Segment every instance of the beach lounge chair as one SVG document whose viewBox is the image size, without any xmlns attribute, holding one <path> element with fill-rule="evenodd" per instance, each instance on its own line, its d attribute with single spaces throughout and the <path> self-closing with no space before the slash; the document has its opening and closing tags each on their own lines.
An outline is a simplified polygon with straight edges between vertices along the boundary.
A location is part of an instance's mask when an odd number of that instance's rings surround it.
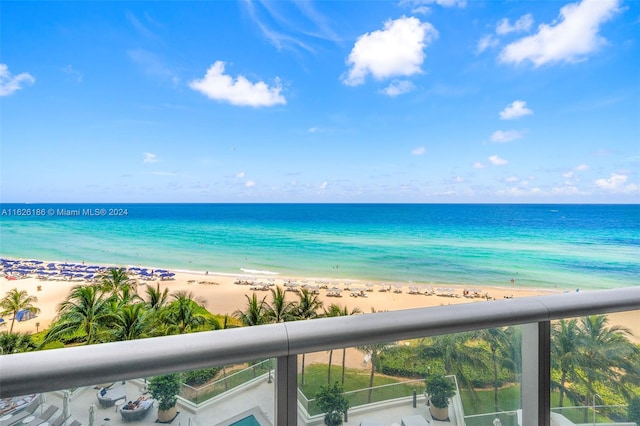
<svg viewBox="0 0 640 426">
<path fill-rule="evenodd" d="M 17 409 L 18 411 L 5 420 L 0 422 L 0 426 L 7 426 L 12 425 L 16 423 L 20 423 L 26 418 L 33 415 L 36 409 L 40 404 L 40 400 L 38 396 L 34 396 L 34 397 L 24 404 L 24 405 Z"/>
<path fill-rule="evenodd" d="M 407 416 L 402 418 L 401 426 L 425 426 L 429 425 L 429 423 L 423 416 L 419 415 L 413 415 L 411 416 Z"/>
<path fill-rule="evenodd" d="M 374 420 L 367 419 L 363 419 L 360 423 L 359 426 L 384 426 L 384 424 L 378 421 Z"/>
<path fill-rule="evenodd" d="M 49 422 L 50 426 L 62 426 L 66 419 L 63 412 L 58 417 L 56 417 L 53 421 Z"/>
<path fill-rule="evenodd" d="M 122 418 L 125 421 L 134 421 L 141 420 L 150 410 L 153 405 L 154 401 L 153 399 L 143 399 L 137 402 L 136 407 L 132 409 L 128 408 L 128 404 L 124 404 L 119 410 Z"/>
<path fill-rule="evenodd" d="M 59 409 L 57 406 L 51 405 L 42 413 L 42 414 L 27 424 L 27 426 L 37 426 L 48 421 Z"/>
<path fill-rule="evenodd" d="M 121 399 L 126 399 L 126 393 L 124 387 L 116 387 L 108 390 L 104 389 L 99 390 L 96 395 L 101 407 L 106 408 L 113 406 L 115 402 Z"/>
</svg>

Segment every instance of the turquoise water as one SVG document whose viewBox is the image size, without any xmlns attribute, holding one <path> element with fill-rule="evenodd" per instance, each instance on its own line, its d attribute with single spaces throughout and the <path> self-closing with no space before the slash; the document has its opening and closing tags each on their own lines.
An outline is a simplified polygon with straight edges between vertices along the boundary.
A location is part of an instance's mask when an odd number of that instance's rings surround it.
<svg viewBox="0 0 640 426">
<path fill-rule="evenodd" d="M 230 426 L 261 426 L 257 419 L 252 415 L 250 415 L 238 421 L 231 424 Z"/>
<path fill-rule="evenodd" d="M 518 286 L 549 288 L 610 288 L 639 285 L 640 272 L 640 205 L 434 205 L 298 204 L 205 204 L 31 205 L 1 204 L 0 209 L 0 256 L 5 257 L 156 267 L 237 274 L 261 271 L 275 274 L 344 279 L 355 278 L 396 282 L 509 285 L 512 277 Z"/>
</svg>

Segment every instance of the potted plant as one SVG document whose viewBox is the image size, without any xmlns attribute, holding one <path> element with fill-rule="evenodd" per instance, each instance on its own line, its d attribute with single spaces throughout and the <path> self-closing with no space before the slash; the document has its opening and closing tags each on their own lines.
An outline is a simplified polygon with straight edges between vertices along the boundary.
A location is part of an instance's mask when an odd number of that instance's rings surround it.
<svg viewBox="0 0 640 426">
<path fill-rule="evenodd" d="M 171 422 L 177 416 L 177 396 L 180 390 L 180 375 L 176 373 L 172 374 L 167 374 L 153 377 L 149 382 L 149 390 L 154 398 L 158 403 L 158 422 L 163 423 Z"/>
<path fill-rule="evenodd" d="M 449 399 L 455 395 L 455 385 L 442 374 L 435 374 L 426 378 L 426 392 L 428 393 L 430 402 L 430 412 L 433 418 L 437 420 L 448 420 L 448 411 Z"/>
<path fill-rule="evenodd" d="M 315 397 L 319 408 L 325 413 L 324 422 L 327 426 L 338 426 L 343 424 L 343 416 L 349 407 L 349 402 L 344 396 L 342 387 L 336 382 L 332 385 L 322 386 Z"/>
</svg>

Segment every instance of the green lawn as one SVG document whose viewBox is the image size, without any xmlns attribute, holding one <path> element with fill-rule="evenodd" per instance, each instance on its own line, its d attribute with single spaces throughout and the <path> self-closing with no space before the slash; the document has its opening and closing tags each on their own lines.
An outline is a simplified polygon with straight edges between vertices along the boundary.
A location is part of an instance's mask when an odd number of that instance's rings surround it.
<svg viewBox="0 0 640 426">
<path fill-rule="evenodd" d="M 487 389 L 485 390 L 476 390 L 477 401 L 473 399 L 471 392 L 462 389 L 461 394 L 465 415 L 470 415 L 488 413 L 494 412 L 494 396 L 493 389 Z M 500 388 L 498 394 L 500 411 L 510 411 L 520 409 L 520 385 L 513 385 L 508 387 Z M 592 422 L 592 417 L 593 411 L 587 408 L 579 409 L 564 409 L 562 414 L 574 423 L 584 423 L 584 416 L 586 410 L 587 412 L 587 422 Z M 471 418 L 466 420 L 467 426 L 473 426 L 486 424 L 487 417 L 475 419 Z M 559 392 L 551 392 L 551 407 L 558 407 L 559 403 Z M 512 416 L 501 415 L 500 418 L 504 426 L 510 425 L 515 421 Z M 596 417 L 596 422 L 611 422 L 611 420 L 605 416 L 598 413 Z M 570 402 L 565 399 L 565 405 Z"/>
<path fill-rule="evenodd" d="M 305 367 L 305 385 L 299 388 L 308 400 L 314 399 L 321 386 L 327 386 L 327 365 L 323 364 L 313 364 Z M 424 392 L 424 383 L 415 383 L 417 384 L 391 386 L 373 390 L 371 396 L 371 402 L 382 401 L 402 397 L 411 396 L 414 388 L 419 396 Z M 345 382 L 344 391 L 347 392 L 369 388 L 369 370 L 346 369 L 345 374 Z M 365 390 L 346 395 L 351 407 L 365 404 L 369 402 L 369 390 Z M 402 382 L 408 379 L 387 377 L 377 373 L 374 377 L 374 387 L 379 386 Z M 336 381 L 341 382 L 341 367 L 337 366 L 332 366 L 332 382 Z M 307 409 L 310 415 L 320 414 L 319 409 L 315 406 L 314 401 L 311 401 Z M 299 384 L 301 376 L 299 375 Z"/>
</svg>

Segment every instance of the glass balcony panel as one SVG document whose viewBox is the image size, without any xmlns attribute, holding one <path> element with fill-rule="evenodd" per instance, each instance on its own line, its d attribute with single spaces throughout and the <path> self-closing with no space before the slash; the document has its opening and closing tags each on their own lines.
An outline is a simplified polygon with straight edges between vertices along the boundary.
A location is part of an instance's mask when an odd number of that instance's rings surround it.
<svg viewBox="0 0 640 426">
<path fill-rule="evenodd" d="M 640 345 L 640 310 L 626 312 L 575 318 L 568 318 L 552 322 L 551 351 L 551 411 L 552 421 L 570 424 L 616 424 L 621 423 L 632 424 L 640 422 Z M 637 405 L 636 410 L 628 407 Z"/>
<path fill-rule="evenodd" d="M 456 424 L 493 426 L 497 417 L 502 425 L 517 425 L 520 417 L 521 367 L 521 326 L 507 327 L 366 346 L 361 348 L 347 348 L 344 355 L 345 363 L 344 382 L 342 378 L 343 349 L 305 354 L 304 385 L 302 381 L 301 366 L 302 357 L 299 357 L 298 397 L 299 403 L 299 425 L 315 420 L 321 424 L 325 414 L 319 404 L 319 391 L 336 382 L 343 388 L 343 396 L 349 403 L 347 415 L 350 424 L 397 424 L 426 421 L 434 422 L 435 407 L 431 407 L 425 385 L 427 380 L 442 375 L 455 391 L 444 414 L 435 414 Z M 493 357 L 491 342 L 497 348 Z M 497 388 L 497 408 L 495 401 L 495 384 Z M 373 387 L 370 386 L 373 366 Z M 331 357 L 331 374 L 328 368 Z"/>
<path fill-rule="evenodd" d="M 274 423 L 275 392 L 274 383 L 275 373 L 274 369 L 275 359 L 269 359 L 244 363 L 182 373 L 182 382 L 180 386 L 180 400 L 189 419 L 182 419 L 181 424 L 187 426 L 192 424 L 199 425 L 270 425 Z"/>
<path fill-rule="evenodd" d="M 184 426 L 207 425 L 274 425 L 274 380 L 273 359 L 179 373 L 177 382 L 178 400 L 174 410 L 161 410 L 160 401 L 154 394 L 154 378 L 145 378 L 97 384 L 93 386 L 28 395 L 21 397 L 10 398 L 0 401 L 0 425 L 8 426 L 115 426 L 136 424 L 140 426 L 156 424 L 160 421 Z M 171 386 L 168 380 L 159 386 Z"/>
<path fill-rule="evenodd" d="M 324 389 L 336 384 L 344 391 L 343 395 L 349 406 L 347 417 L 349 424 L 366 424 L 374 419 L 382 424 L 400 423 L 402 412 L 407 416 L 423 416 L 426 409 L 424 393 L 425 385 L 424 378 L 420 378 L 385 374 L 381 371 L 382 366 L 380 358 L 386 349 L 395 346 L 395 342 L 356 348 L 337 349 L 329 351 L 305 354 L 304 385 L 302 381 L 302 357 L 298 357 L 298 425 L 304 425 L 309 423 L 322 424 L 325 414 L 322 409 L 319 394 Z M 373 377 L 373 386 L 370 387 L 372 359 L 375 366 Z M 331 358 L 331 369 L 329 370 L 329 358 Z"/>
</svg>

